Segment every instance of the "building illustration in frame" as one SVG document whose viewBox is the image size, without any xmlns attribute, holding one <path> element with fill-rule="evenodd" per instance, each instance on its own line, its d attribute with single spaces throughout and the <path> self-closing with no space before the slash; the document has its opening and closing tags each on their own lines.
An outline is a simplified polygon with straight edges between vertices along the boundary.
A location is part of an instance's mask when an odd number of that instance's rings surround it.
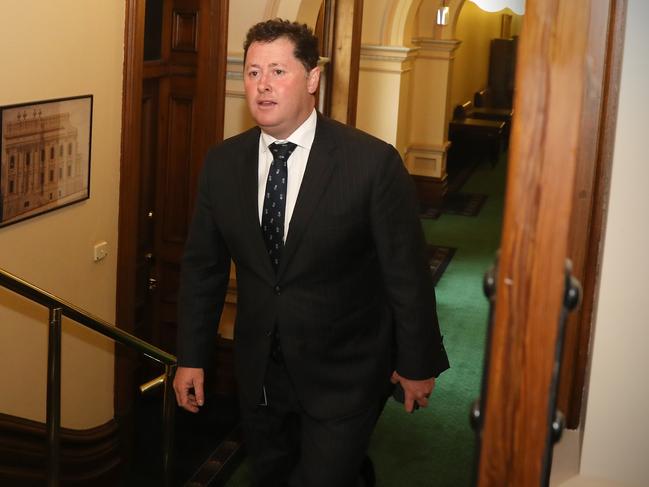
<svg viewBox="0 0 649 487">
<path fill-rule="evenodd" d="M 0 188 L 0 227 L 88 198 L 89 192 L 90 148 L 92 96 L 40 102 L 2 108 Z"/>
</svg>

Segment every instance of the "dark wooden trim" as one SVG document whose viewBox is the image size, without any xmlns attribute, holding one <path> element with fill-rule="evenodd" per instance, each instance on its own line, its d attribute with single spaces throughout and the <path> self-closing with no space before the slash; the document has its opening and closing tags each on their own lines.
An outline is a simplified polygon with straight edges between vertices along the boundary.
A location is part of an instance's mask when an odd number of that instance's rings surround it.
<svg viewBox="0 0 649 487">
<path fill-rule="evenodd" d="M 558 323 L 563 304 L 565 276 L 564 269 L 568 248 L 577 164 L 577 148 L 584 139 L 583 112 L 589 111 L 586 86 L 598 70 L 597 61 L 587 62 L 590 40 L 591 16 L 608 15 L 610 2 L 542 0 L 531 0 L 527 3 L 519 50 L 516 77 L 515 117 L 509 154 L 508 181 L 500 256 L 496 284 L 496 299 L 485 371 L 482 408 L 483 428 L 481 432 L 477 487 L 499 487 L 505 485 L 543 485 L 547 480 L 552 450 L 549 431 L 556 407 L 554 362 L 557 349 Z"/>
<path fill-rule="evenodd" d="M 117 283 L 116 304 L 116 326 L 130 332 L 134 329 L 135 290 L 136 282 L 137 250 L 136 241 L 138 229 L 139 194 L 141 169 L 140 162 L 141 119 L 144 41 L 145 0 L 126 0 L 122 123 L 122 136 L 120 178 L 120 199 L 118 227 Z M 114 403 L 116 417 L 129 414 L 131 408 L 135 386 L 132 372 L 134 368 L 133 356 L 122 347 L 116 347 L 115 364 L 115 399 Z"/>
<path fill-rule="evenodd" d="M 158 60 L 154 61 L 148 61 L 144 63 L 143 70 L 143 79 L 147 79 L 158 78 L 168 76 L 185 76 L 192 77 L 196 76 L 196 71 L 194 67 L 190 66 L 169 65 Z"/>
<path fill-rule="evenodd" d="M 84 430 L 61 428 L 61 463 L 62 481 L 67 485 L 117 486 L 122 461 L 119 454 L 118 427 L 113 419 L 102 425 Z M 47 453 L 46 424 L 0 413 L 0 485 L 8 486 L 44 485 L 46 477 Z"/>
<path fill-rule="evenodd" d="M 334 29 L 335 23 L 335 18 L 336 0 L 324 0 L 321 8 L 322 20 L 322 32 L 316 31 L 316 35 L 321 35 L 320 42 L 321 42 L 320 55 L 329 58 L 329 62 L 323 66 L 325 73 L 326 84 L 324 92 L 323 114 L 331 118 L 333 81 L 333 62 L 334 40 L 335 33 Z M 317 22 L 316 29 L 321 26 Z"/>
<path fill-rule="evenodd" d="M 210 485 L 222 485 L 226 483 L 231 475 L 240 463 L 244 456 L 244 447 L 240 425 L 236 425 L 230 433 L 216 448 L 186 483 L 187 486 Z"/>
<path fill-rule="evenodd" d="M 347 112 L 347 124 L 356 126 L 356 120 L 358 100 L 358 89 L 360 70 L 360 62 L 361 40 L 362 26 L 363 0 L 355 0 L 354 9 L 354 13 L 352 25 L 352 34 L 350 71 L 349 82 L 349 96 Z"/>
<path fill-rule="evenodd" d="M 207 54 L 200 57 L 198 62 L 197 85 L 204 84 L 212 89 L 205 89 L 204 98 L 202 93 L 200 102 L 206 113 L 211 115 L 204 117 L 203 131 L 199 138 L 200 142 L 196 148 L 197 157 L 191 162 L 190 175 L 191 186 L 190 191 L 190 200 L 192 204 L 188 205 L 189 211 L 193 213 L 193 205 L 199 173 L 203 163 L 204 155 L 211 146 L 223 140 L 225 108 L 225 100 L 227 65 L 227 52 L 229 0 L 204 0 L 207 4 L 209 11 L 209 15 L 202 15 L 200 29 L 208 34 L 200 37 L 202 45 L 200 51 Z"/>
<path fill-rule="evenodd" d="M 448 191 L 448 181 L 446 175 L 441 178 L 437 178 L 420 175 L 411 175 L 411 176 L 415 183 L 419 202 L 426 205 L 440 207 Z"/>
</svg>

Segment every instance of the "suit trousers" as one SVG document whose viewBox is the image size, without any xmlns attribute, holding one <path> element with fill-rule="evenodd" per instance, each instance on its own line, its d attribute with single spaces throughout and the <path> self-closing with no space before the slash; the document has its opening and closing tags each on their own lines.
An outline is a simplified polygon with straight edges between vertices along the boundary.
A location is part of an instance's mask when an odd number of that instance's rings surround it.
<svg viewBox="0 0 649 487">
<path fill-rule="evenodd" d="M 308 415 L 300 405 L 288 372 L 281 358 L 276 357 L 269 360 L 265 380 L 266 406 L 261 405 L 251 411 L 242 410 L 242 423 L 246 448 L 250 459 L 255 487 L 356 487 L 364 485 L 359 476 L 372 433 L 386 400 L 377 400 L 375 404 L 367 409 L 345 417 L 328 420 L 318 420 Z"/>
</svg>

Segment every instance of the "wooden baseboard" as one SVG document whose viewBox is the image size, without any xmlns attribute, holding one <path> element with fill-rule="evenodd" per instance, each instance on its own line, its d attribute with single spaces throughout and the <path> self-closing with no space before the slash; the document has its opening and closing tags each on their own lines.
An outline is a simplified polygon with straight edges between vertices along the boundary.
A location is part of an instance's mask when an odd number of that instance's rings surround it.
<svg viewBox="0 0 649 487">
<path fill-rule="evenodd" d="M 62 485 L 90 485 L 94 487 L 118 485 L 119 472 L 121 463 L 119 452 L 118 430 L 116 422 L 112 419 L 105 424 L 85 430 L 61 429 L 61 469 Z M 27 486 L 46 485 L 47 445 L 46 424 L 0 413 L 0 486 Z"/>
<path fill-rule="evenodd" d="M 414 181 L 416 186 L 418 197 L 420 203 L 432 206 L 440 206 L 448 190 L 448 184 L 446 176 L 442 178 L 435 178 L 427 176 L 415 175 L 411 175 Z"/>
</svg>

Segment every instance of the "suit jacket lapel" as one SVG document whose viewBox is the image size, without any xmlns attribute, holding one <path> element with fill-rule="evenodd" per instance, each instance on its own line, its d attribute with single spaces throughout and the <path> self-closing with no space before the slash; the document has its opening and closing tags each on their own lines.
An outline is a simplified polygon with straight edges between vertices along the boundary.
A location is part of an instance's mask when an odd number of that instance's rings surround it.
<svg viewBox="0 0 649 487">
<path fill-rule="evenodd" d="M 288 232 L 278 271 L 278 277 L 282 276 L 297 248 L 303 234 L 311 219 L 318 202 L 328 185 L 329 180 L 336 164 L 336 144 L 327 120 L 318 115 L 315 137 L 308 160 L 305 172 L 299 191 L 297 200 L 290 223 Z"/>
<path fill-rule="evenodd" d="M 259 222 L 258 197 L 258 154 L 260 130 L 257 128 L 250 131 L 250 137 L 246 138 L 243 144 L 241 165 L 238 163 L 241 192 L 240 192 L 242 216 L 242 225 L 246 234 L 250 236 L 253 252 L 258 258 L 259 264 L 269 276 L 274 276 L 274 271 L 267 252 Z"/>
</svg>

